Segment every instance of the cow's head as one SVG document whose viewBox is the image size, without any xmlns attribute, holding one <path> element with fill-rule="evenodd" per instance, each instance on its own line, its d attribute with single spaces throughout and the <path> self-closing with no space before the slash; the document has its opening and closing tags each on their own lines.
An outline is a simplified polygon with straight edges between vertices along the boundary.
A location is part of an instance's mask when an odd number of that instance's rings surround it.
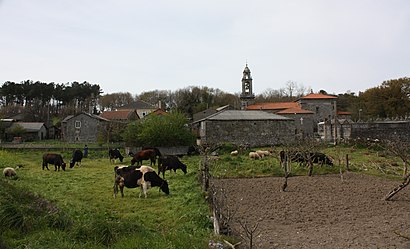
<svg viewBox="0 0 410 249">
<path fill-rule="evenodd" d="M 187 165 L 182 163 L 181 165 L 181 169 L 184 173 L 185 175 L 187 172 Z"/>
<path fill-rule="evenodd" d="M 65 171 L 66 165 L 66 163 L 64 162 L 62 162 L 61 166 L 63 170 L 64 171 Z"/>
<path fill-rule="evenodd" d="M 71 169 L 72 168 L 73 168 L 75 164 L 76 163 L 72 160 L 71 159 L 69 164 Z"/>
<path fill-rule="evenodd" d="M 169 193 L 169 187 L 167 181 L 163 180 L 163 182 L 160 187 L 163 192 L 168 195 L 169 195 L 170 191 Z"/>
</svg>

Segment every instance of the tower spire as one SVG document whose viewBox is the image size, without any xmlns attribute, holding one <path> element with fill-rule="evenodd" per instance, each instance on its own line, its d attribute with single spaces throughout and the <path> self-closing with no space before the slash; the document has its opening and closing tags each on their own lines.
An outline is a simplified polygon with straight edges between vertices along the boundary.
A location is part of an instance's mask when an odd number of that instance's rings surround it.
<svg viewBox="0 0 410 249">
<path fill-rule="evenodd" d="M 251 72 L 248 66 L 247 59 L 245 68 L 243 72 L 242 83 L 242 93 L 240 94 L 241 104 L 241 109 L 246 109 L 246 108 L 249 104 L 251 102 L 255 99 L 255 94 L 254 96 L 253 91 Z"/>
</svg>

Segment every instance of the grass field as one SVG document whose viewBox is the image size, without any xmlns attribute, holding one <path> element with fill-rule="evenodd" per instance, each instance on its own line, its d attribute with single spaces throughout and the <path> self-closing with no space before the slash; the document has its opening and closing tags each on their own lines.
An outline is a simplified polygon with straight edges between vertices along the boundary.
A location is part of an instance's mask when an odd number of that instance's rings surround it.
<svg viewBox="0 0 410 249">
<path fill-rule="evenodd" d="M 99 154 L 90 153 L 90 158 L 83 159 L 82 166 L 55 173 L 53 165 L 49 171 L 43 171 L 41 165 L 41 158 L 42 152 L 34 151 L 7 152 L 0 150 L 0 168 L 22 164 L 23 168 L 18 170 L 18 180 L 6 180 L 2 178 L 0 191 L 2 196 L 0 209 L 1 237 L 4 243 L 10 248 L 169 248 L 205 248 L 212 233 L 208 207 L 201 192 L 196 176 L 198 158 L 184 158 L 184 162 L 188 165 L 188 174 L 184 175 L 179 170 L 176 176 L 168 174 L 166 177 L 169 183 L 171 195 L 167 196 L 157 188 L 149 189 L 148 198 L 138 198 L 139 189 L 124 189 L 125 198 L 113 198 L 114 165 L 110 163 L 107 157 L 101 158 Z M 65 162 L 69 162 L 69 155 L 66 151 Z M 130 158 L 125 158 L 124 165 L 129 164 Z"/>
<path fill-rule="evenodd" d="M 138 198 L 140 189 L 124 189 L 125 197 L 113 199 L 114 164 L 110 164 L 106 151 L 90 151 L 88 158 L 83 159 L 82 166 L 56 173 L 52 165 L 49 171 L 43 171 L 41 165 L 42 152 L 29 150 L 11 151 L 2 150 L 0 154 L 0 169 L 20 164 L 25 167 L 18 170 L 18 179 L 12 180 L 2 178 L 0 182 L 0 225 L 0 237 L 3 244 L 10 248 L 169 248 L 207 248 L 208 242 L 213 235 L 209 209 L 198 182 L 197 176 L 200 160 L 200 156 L 183 157 L 182 161 L 188 165 L 188 174 L 184 175 L 180 170 L 175 176 L 167 172 L 166 178 L 169 183 L 171 195 L 167 196 L 157 188 L 149 189 L 148 198 Z M 345 155 L 349 154 L 349 164 L 352 171 L 363 172 L 368 174 L 399 178 L 402 173 L 401 161 L 377 151 L 370 151 L 365 148 L 339 147 L 327 147 L 323 151 L 335 159 L 335 167 L 315 166 L 313 174 L 336 173 L 345 170 Z M 216 177 L 238 177 L 283 176 L 283 171 L 276 156 L 255 160 L 248 159 L 247 151 L 236 157 L 232 157 L 226 152 L 221 151 L 219 157 L 210 157 L 211 174 Z M 306 175 L 307 168 L 293 164 L 291 175 Z M 71 150 L 56 153 L 62 153 L 67 164 L 70 158 Z M 125 157 L 123 165 L 129 165 L 131 157 Z"/>
</svg>

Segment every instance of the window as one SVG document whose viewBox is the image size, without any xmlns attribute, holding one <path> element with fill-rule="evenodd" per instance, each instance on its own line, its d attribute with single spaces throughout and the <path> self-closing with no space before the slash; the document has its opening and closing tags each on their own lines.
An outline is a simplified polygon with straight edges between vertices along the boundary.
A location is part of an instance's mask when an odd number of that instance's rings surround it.
<svg viewBox="0 0 410 249">
<path fill-rule="evenodd" d="M 319 108 L 320 107 L 316 106 L 316 113 L 319 113 Z"/>
<path fill-rule="evenodd" d="M 75 128 L 79 129 L 80 127 L 81 129 L 81 121 L 75 121 Z"/>
</svg>

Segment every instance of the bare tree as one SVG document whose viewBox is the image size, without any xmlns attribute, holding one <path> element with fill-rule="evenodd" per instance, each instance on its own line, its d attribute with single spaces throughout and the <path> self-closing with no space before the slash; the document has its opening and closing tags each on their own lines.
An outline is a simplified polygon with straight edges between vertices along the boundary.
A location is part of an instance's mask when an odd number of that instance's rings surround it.
<svg viewBox="0 0 410 249">
<path fill-rule="evenodd" d="M 247 248 L 252 249 L 253 247 L 253 241 L 256 235 L 257 236 L 260 234 L 256 234 L 256 231 L 259 225 L 259 221 L 258 221 L 252 226 L 245 222 L 243 222 L 239 221 L 239 223 L 243 229 L 245 233 L 245 236 L 241 235 L 242 238 L 249 241 L 249 247 Z"/>
</svg>

